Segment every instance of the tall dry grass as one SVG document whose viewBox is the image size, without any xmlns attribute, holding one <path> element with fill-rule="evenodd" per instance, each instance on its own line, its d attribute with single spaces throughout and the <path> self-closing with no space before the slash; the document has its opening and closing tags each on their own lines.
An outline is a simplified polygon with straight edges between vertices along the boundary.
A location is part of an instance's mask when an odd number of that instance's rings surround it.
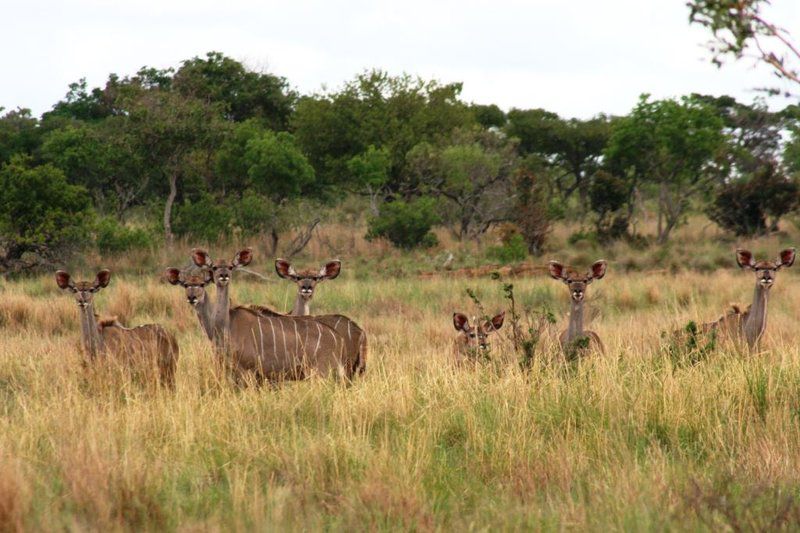
<svg viewBox="0 0 800 533">
<path fill-rule="evenodd" d="M 86 372 L 80 367 L 76 305 L 47 278 L 2 284 L 0 306 L 0 527 L 11 530 L 70 530 L 499 529 L 791 529 L 800 515 L 800 351 L 798 344 L 800 276 L 791 270 L 781 272 L 772 296 L 768 334 L 761 353 L 748 355 L 721 348 L 696 365 L 676 366 L 661 348 L 660 331 L 718 317 L 730 301 L 749 300 L 753 275 L 730 269 L 707 273 L 628 273 L 612 264 L 607 277 L 588 288 L 593 329 L 602 337 L 608 353 L 567 366 L 551 350 L 567 307 L 566 289 L 548 278 L 514 279 L 516 296 L 523 306 L 550 306 L 559 316 L 529 372 L 520 371 L 505 332 L 494 340 L 493 361 L 474 370 L 458 370 L 450 364 L 453 310 L 473 312 L 463 289 L 473 286 L 489 311 L 505 306 L 499 284 L 489 280 L 391 278 L 386 276 L 360 281 L 348 273 L 318 289 L 315 310 L 343 312 L 357 320 L 371 336 L 367 373 L 351 386 L 319 380 L 261 388 L 236 388 L 215 370 L 212 352 L 180 290 L 145 276 L 120 276 L 98 296 L 98 309 L 132 325 L 156 320 L 177 333 L 181 349 L 176 392 L 154 390 L 119 375 Z M 290 309 L 295 290 L 289 283 L 260 283 L 237 274 L 234 299 Z"/>
</svg>

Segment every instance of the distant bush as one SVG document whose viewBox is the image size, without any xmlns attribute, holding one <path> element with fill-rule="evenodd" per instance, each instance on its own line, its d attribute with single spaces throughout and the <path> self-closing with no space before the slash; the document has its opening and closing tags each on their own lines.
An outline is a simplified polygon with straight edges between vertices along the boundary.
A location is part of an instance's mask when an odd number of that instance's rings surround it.
<svg viewBox="0 0 800 533">
<path fill-rule="evenodd" d="M 526 259 L 528 255 L 528 249 L 523 235 L 512 225 L 501 228 L 502 233 L 501 238 L 502 245 L 489 248 L 487 254 L 502 263 L 509 263 L 522 261 Z"/>
<path fill-rule="evenodd" d="M 194 202 L 187 201 L 178 207 L 173 226 L 173 230 L 176 235 L 191 237 L 208 242 L 216 241 L 221 236 L 230 231 L 232 216 L 229 206 L 216 201 L 212 196 L 205 196 Z"/>
<path fill-rule="evenodd" d="M 778 229 L 778 223 L 781 217 L 797 209 L 800 204 L 800 187 L 796 181 L 786 176 L 771 163 L 757 170 L 752 177 L 740 179 L 720 186 L 708 210 L 709 217 L 722 228 L 739 236 L 761 235 Z"/>
<path fill-rule="evenodd" d="M 596 231 L 599 241 L 609 241 L 619 239 L 626 235 L 628 231 L 629 219 L 624 209 L 630 197 L 630 185 L 625 179 L 602 170 L 596 173 L 589 190 L 590 209 L 596 214 Z"/>
<path fill-rule="evenodd" d="M 136 249 L 146 248 L 153 244 L 153 240 L 151 236 L 145 229 L 139 228 L 131 228 L 122 224 L 114 218 L 110 217 L 104 217 L 97 222 L 95 229 L 95 242 L 99 251 L 105 253 L 113 253 Z"/>
<path fill-rule="evenodd" d="M 551 230 L 553 215 L 552 206 L 548 204 L 546 191 L 542 182 L 536 175 L 530 172 L 521 172 L 515 181 L 518 195 L 515 220 L 521 230 L 521 237 L 529 252 L 534 255 L 541 255 L 547 236 Z"/>
<path fill-rule="evenodd" d="M 381 208 L 380 214 L 369 221 L 368 232 L 366 236 L 367 240 L 379 237 L 385 237 L 397 247 L 407 249 L 418 247 L 431 247 L 438 243 L 435 235 L 430 231 L 433 225 L 439 222 L 440 218 L 436 211 L 436 201 L 432 198 L 425 197 L 409 202 L 398 200 L 386 203 Z"/>
<path fill-rule="evenodd" d="M 231 223 L 238 228 L 238 230 L 242 236 L 250 236 L 265 232 L 275 227 L 278 214 L 277 206 L 269 199 L 253 192 L 247 191 L 242 198 L 228 203 L 228 210 L 232 218 Z"/>
<path fill-rule="evenodd" d="M 50 164 L 33 166 L 30 157 L 13 156 L 11 160 L 0 169 L 0 244 L 3 250 L 0 259 L 0 267 L 7 270 L 15 270 L 54 261 L 71 248 L 82 245 L 94 216 L 88 191 L 83 187 L 69 184 L 63 172 Z"/>
</svg>

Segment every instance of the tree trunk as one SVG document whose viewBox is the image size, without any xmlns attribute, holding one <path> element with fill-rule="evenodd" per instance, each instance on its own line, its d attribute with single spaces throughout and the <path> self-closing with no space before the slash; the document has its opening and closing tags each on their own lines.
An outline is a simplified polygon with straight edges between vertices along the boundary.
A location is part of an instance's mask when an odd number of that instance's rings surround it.
<svg viewBox="0 0 800 533">
<path fill-rule="evenodd" d="M 176 173 L 171 173 L 169 181 L 170 191 L 165 204 L 163 221 L 164 225 L 165 236 L 167 243 L 171 245 L 174 240 L 174 236 L 172 232 L 171 221 L 172 208 L 177 194 L 177 180 L 178 178 Z"/>
<path fill-rule="evenodd" d="M 275 228 L 272 228 L 270 234 L 270 243 L 269 241 L 270 249 L 270 255 L 276 256 L 277 252 L 277 249 L 279 238 L 278 234 Z"/>
</svg>

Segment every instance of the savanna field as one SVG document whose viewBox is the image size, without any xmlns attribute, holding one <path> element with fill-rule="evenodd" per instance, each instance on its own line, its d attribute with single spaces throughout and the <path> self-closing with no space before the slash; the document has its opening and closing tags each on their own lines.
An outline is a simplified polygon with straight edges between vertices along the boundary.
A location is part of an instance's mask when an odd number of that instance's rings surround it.
<svg viewBox="0 0 800 533">
<path fill-rule="evenodd" d="M 58 289 L 51 275 L 4 281 L 0 295 L 0 522 L 8 530 L 307 530 L 328 529 L 491 530 L 587 530 L 630 529 L 727 530 L 795 527 L 800 517 L 800 269 L 783 269 L 771 294 L 767 332 L 759 353 L 748 354 L 723 343 L 693 359 L 669 352 L 660 332 L 718 318 L 731 302 L 751 303 L 754 276 L 735 267 L 733 248 L 749 245 L 760 259 L 799 242 L 794 232 L 741 244 L 684 227 L 671 250 L 634 250 L 626 245 L 562 247 L 530 262 L 543 265 L 551 257 L 583 268 L 602 256 L 610 262 L 607 276 L 588 287 L 588 326 L 602 337 L 607 351 L 568 364 L 557 354 L 555 338 L 566 324 L 567 289 L 541 272 L 499 281 L 437 270 L 437 250 L 407 255 L 386 250 L 366 250 L 363 241 L 348 248 L 359 257 L 343 255 L 343 275 L 318 287 L 313 310 L 352 316 L 369 334 L 367 372 L 350 385 L 319 379 L 260 388 L 235 386 L 215 367 L 213 351 L 182 291 L 159 280 L 162 267 L 186 265 L 189 251 L 159 252 L 136 266 L 137 257 L 87 258 L 71 269 L 78 279 L 89 279 L 101 265 L 115 272 L 110 287 L 96 297 L 100 315 L 116 315 L 126 326 L 158 321 L 176 333 L 181 351 L 175 392 L 160 390 L 127 376 L 86 370 L 80 365 L 78 312 L 73 299 Z M 492 337 L 491 360 L 471 369 L 452 366 L 453 311 L 478 314 L 464 289 L 473 288 L 488 313 L 507 308 L 501 283 L 513 282 L 517 309 L 553 310 L 557 324 L 545 325 L 530 369 L 523 370 L 511 345 L 509 325 Z M 272 283 L 238 272 L 232 284 L 234 301 L 291 309 L 296 288 L 272 274 L 271 259 L 258 252 L 251 269 L 267 274 Z M 299 262 L 314 265 L 331 255 L 316 243 Z M 469 266 L 469 249 L 457 252 L 455 267 Z M 233 245 L 212 252 L 212 256 L 231 255 Z"/>
</svg>

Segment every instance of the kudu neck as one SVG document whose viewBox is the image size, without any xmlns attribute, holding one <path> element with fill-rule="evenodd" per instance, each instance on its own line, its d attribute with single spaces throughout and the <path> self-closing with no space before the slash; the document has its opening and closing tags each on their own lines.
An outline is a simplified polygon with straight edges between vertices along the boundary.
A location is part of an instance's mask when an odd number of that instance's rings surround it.
<svg viewBox="0 0 800 533">
<path fill-rule="evenodd" d="M 310 315 L 310 300 L 307 300 L 302 297 L 299 292 L 298 292 L 293 310 L 292 311 L 292 315 L 297 316 L 306 316 Z"/>
<path fill-rule="evenodd" d="M 217 300 L 216 309 L 214 313 L 213 340 L 220 344 L 230 332 L 230 283 L 225 284 L 220 284 L 216 285 L 217 289 Z"/>
<path fill-rule="evenodd" d="M 571 298 L 571 305 L 569 322 L 567 330 L 567 342 L 572 341 L 583 335 L 583 325 L 584 301 L 576 301 Z"/>
<path fill-rule="evenodd" d="M 81 321 L 81 334 L 83 346 L 87 354 L 92 358 L 97 357 L 102 350 L 103 346 L 102 339 L 94 312 L 93 304 L 89 304 L 79 308 Z"/>
<path fill-rule="evenodd" d="M 744 325 L 744 331 L 747 342 L 752 346 L 756 343 L 762 334 L 766 327 L 768 298 L 770 289 L 757 281 L 754 291 L 754 298 Z"/>
</svg>

